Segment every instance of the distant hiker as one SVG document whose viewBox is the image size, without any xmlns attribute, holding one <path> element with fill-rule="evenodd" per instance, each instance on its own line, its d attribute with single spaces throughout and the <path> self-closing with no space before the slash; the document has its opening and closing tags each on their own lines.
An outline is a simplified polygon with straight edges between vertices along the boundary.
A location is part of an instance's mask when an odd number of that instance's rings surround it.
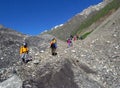
<svg viewBox="0 0 120 88">
<path fill-rule="evenodd" d="M 83 38 L 84 37 L 80 36 L 80 40 L 83 40 Z"/>
<path fill-rule="evenodd" d="M 57 47 L 57 41 L 54 37 L 50 43 L 50 46 L 52 54 L 53 55 L 57 55 L 56 51 Z"/>
<path fill-rule="evenodd" d="M 76 37 L 78 41 L 79 39 L 79 37 L 77 33 Z"/>
<path fill-rule="evenodd" d="M 72 46 L 73 46 L 72 41 L 69 37 L 67 40 L 68 48 Z"/>
<path fill-rule="evenodd" d="M 70 37 L 71 41 L 73 38 L 73 36 L 71 34 Z"/>
<path fill-rule="evenodd" d="M 67 40 L 68 48 L 71 46 L 71 39 L 69 37 Z"/>
<path fill-rule="evenodd" d="M 23 44 L 20 48 L 20 55 L 22 62 L 27 63 L 27 58 L 28 60 L 27 56 L 28 58 L 28 50 L 29 52 L 28 48 L 27 43 L 23 43 Z"/>
<path fill-rule="evenodd" d="M 75 34 L 73 39 L 74 39 L 75 42 L 77 39 L 76 35 Z"/>
</svg>

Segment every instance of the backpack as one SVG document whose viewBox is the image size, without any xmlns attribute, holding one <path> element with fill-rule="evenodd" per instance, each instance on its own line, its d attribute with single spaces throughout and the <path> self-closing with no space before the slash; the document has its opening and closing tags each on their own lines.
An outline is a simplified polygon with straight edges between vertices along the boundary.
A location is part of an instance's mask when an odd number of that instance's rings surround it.
<svg viewBox="0 0 120 88">
<path fill-rule="evenodd" d="M 56 43 L 52 43 L 51 46 L 51 48 L 57 48 L 57 44 Z"/>
</svg>

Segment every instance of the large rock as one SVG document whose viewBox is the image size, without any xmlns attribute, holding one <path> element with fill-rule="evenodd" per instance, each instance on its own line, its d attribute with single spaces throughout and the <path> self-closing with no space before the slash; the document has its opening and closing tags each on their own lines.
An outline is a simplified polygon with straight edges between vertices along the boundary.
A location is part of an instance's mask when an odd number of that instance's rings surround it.
<svg viewBox="0 0 120 88">
<path fill-rule="evenodd" d="M 0 88 L 22 88 L 22 80 L 17 76 L 15 75 L 5 81 L 1 83 L 0 84 Z"/>
</svg>

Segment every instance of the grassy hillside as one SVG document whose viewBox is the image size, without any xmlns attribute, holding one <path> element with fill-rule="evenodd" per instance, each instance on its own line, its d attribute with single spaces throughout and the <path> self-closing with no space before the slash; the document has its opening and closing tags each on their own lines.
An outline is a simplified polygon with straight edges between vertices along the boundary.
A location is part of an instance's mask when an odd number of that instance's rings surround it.
<svg viewBox="0 0 120 88">
<path fill-rule="evenodd" d="M 63 26 L 59 27 L 58 27 L 53 30 L 48 31 L 47 33 L 51 34 L 62 40 L 66 40 L 66 38 L 68 38 L 71 34 L 72 31 L 78 29 L 80 24 L 82 24 L 80 23 L 86 19 L 84 16 L 77 15 L 75 16 L 65 23 L 64 24 Z M 92 12 L 92 14 L 93 14 L 93 13 Z M 89 15 L 89 17 L 90 17 L 90 16 Z"/>
<path fill-rule="evenodd" d="M 114 0 L 111 2 L 102 9 L 97 13 L 95 15 L 88 19 L 83 22 L 82 23 L 79 28 L 75 31 L 73 31 L 73 35 L 78 34 L 79 34 L 87 28 L 89 27 L 94 23 L 98 21 L 102 18 L 111 13 L 117 10 L 120 6 L 120 0 Z M 89 34 L 91 33 L 86 33 Z M 84 35 L 83 33 L 82 35 Z M 86 35 L 86 34 L 85 33 L 85 35 Z M 85 36 L 84 37 L 85 39 Z"/>
<path fill-rule="evenodd" d="M 85 17 L 81 15 L 77 15 L 74 17 L 69 21 L 64 24 L 64 25 L 53 30 L 48 31 L 47 33 L 57 37 L 58 38 L 62 40 L 66 40 L 72 33 L 72 35 L 76 35 L 76 34 L 83 37 L 83 39 L 85 38 L 93 31 L 105 20 L 112 14 L 120 7 L 120 0 L 114 0 L 108 4 L 102 9 L 99 11 L 93 11 L 86 19 Z"/>
</svg>

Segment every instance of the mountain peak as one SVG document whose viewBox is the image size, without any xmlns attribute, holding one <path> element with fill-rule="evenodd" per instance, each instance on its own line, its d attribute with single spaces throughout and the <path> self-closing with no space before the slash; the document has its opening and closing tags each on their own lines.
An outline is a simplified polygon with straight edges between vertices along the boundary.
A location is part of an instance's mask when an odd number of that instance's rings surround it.
<svg viewBox="0 0 120 88">
<path fill-rule="evenodd" d="M 99 11 L 101 9 L 105 6 L 107 6 L 105 5 L 112 1 L 113 0 L 104 0 L 104 1 L 96 5 L 91 6 L 84 10 L 80 13 L 77 15 L 83 15 L 87 16 L 91 13 L 95 11 Z"/>
</svg>

